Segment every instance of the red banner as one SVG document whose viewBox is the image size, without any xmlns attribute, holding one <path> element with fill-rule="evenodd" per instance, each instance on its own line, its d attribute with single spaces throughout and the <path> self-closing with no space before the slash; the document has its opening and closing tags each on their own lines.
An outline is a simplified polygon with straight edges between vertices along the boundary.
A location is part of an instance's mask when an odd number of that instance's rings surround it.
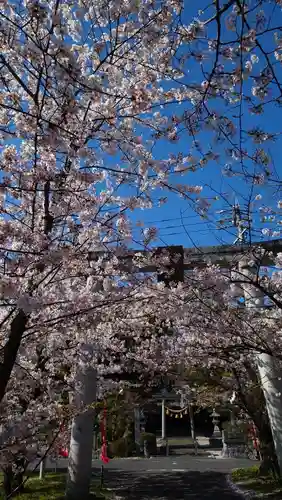
<svg viewBox="0 0 282 500">
<path fill-rule="evenodd" d="M 59 455 L 64 458 L 68 458 L 68 456 L 69 454 L 67 449 L 65 448 L 60 448 L 59 451 Z"/>
<path fill-rule="evenodd" d="M 100 457 L 102 461 L 106 464 L 109 462 L 109 459 L 107 455 L 107 447 L 106 428 L 106 418 L 107 414 L 106 412 L 106 408 L 104 408 L 103 417 L 101 420 L 101 434 L 102 442 L 101 453 Z"/>
<path fill-rule="evenodd" d="M 69 454 L 68 449 L 64 447 L 60 447 L 59 450 L 59 456 L 63 457 L 64 458 L 68 458 Z M 60 432 L 64 433 L 64 424 L 63 421 L 60 425 Z"/>
</svg>

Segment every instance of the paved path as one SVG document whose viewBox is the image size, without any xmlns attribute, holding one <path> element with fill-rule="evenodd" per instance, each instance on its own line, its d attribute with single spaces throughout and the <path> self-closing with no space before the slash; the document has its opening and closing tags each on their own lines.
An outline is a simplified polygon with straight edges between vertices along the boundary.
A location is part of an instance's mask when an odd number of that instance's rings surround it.
<svg viewBox="0 0 282 500">
<path fill-rule="evenodd" d="M 110 486 L 118 496 L 130 500 L 172 500 L 176 499 L 199 500 L 238 500 L 243 497 L 233 492 L 228 486 L 224 474 L 216 472 L 178 472 L 146 474 L 146 473 L 138 474 L 115 471 L 115 474 L 112 470 L 106 482 L 106 486 Z"/>
<path fill-rule="evenodd" d="M 184 458 L 177 457 L 177 461 L 171 458 L 162 458 L 146 460 L 113 460 L 105 468 L 105 486 L 114 490 L 117 495 L 128 500 L 171 500 L 175 499 L 192 500 L 240 500 L 241 496 L 232 491 L 226 481 L 226 476 L 233 468 L 238 467 L 250 466 L 254 462 L 247 460 L 194 458 L 196 457 Z"/>
<path fill-rule="evenodd" d="M 228 486 L 226 478 L 232 469 L 239 467 L 248 467 L 258 463 L 247 459 L 230 459 L 210 458 L 199 456 L 180 455 L 173 457 L 156 457 L 149 459 L 113 459 L 104 468 L 104 482 L 105 486 L 115 491 L 118 496 L 127 500 L 237 500 L 243 497 L 237 494 Z M 101 466 L 102 462 L 98 460 L 93 460 L 93 476 L 100 477 Z M 62 458 L 57 465 L 59 469 L 65 469 L 68 461 Z"/>
</svg>

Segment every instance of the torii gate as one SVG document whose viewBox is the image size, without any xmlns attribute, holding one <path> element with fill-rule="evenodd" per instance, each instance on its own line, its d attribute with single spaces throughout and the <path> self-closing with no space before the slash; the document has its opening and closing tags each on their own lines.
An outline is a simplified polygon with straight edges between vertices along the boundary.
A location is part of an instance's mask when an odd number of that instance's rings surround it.
<svg viewBox="0 0 282 500">
<path fill-rule="evenodd" d="M 227 268 L 233 263 L 237 262 L 251 250 L 262 248 L 266 251 L 261 261 L 262 265 L 272 265 L 273 259 L 268 253 L 275 255 L 282 251 L 282 239 L 265 242 L 258 242 L 251 245 L 230 245 L 189 248 L 178 246 L 158 247 L 150 252 L 146 251 L 132 250 L 118 254 L 118 249 L 93 251 L 87 255 L 90 262 L 96 260 L 100 257 L 107 259 L 111 256 L 116 256 L 120 264 L 125 270 L 133 272 L 158 272 L 158 267 L 152 257 L 160 255 L 165 251 L 171 256 L 171 262 L 166 265 L 167 273 L 162 269 L 159 273 L 158 279 L 166 282 L 173 281 L 177 282 L 184 281 L 184 271 L 198 267 L 205 267 L 209 262 Z M 76 486 L 80 492 L 85 484 L 90 481 L 92 452 L 93 430 L 93 418 L 91 413 L 79 416 L 73 423 L 69 462 L 69 484 L 74 494 Z M 86 405 L 91 405 L 95 399 L 96 376 L 94 369 L 92 375 L 82 375 L 84 388 L 83 401 Z M 149 258 L 149 263 L 139 266 L 132 262 L 137 253 Z M 282 450 L 282 410 L 281 413 L 281 438 L 278 444 L 279 451 Z M 281 405 L 276 404 L 275 410 L 279 410 Z"/>
<path fill-rule="evenodd" d="M 140 272 L 156 272 L 157 268 L 156 264 L 150 263 L 140 266 L 135 265 L 133 270 L 133 260 L 136 255 L 140 254 L 145 257 L 150 255 L 160 255 L 164 252 L 168 252 L 171 256 L 173 261 L 173 255 L 178 255 L 177 260 L 171 263 L 171 267 L 175 269 L 175 273 L 179 274 L 178 281 L 182 281 L 181 275 L 185 270 L 189 270 L 198 267 L 205 267 L 209 262 L 213 264 L 217 264 L 223 267 L 229 267 L 232 262 L 234 263 L 240 261 L 240 257 L 245 255 L 252 250 L 256 251 L 260 248 L 266 251 L 260 264 L 265 266 L 273 264 L 273 258 L 268 254 L 271 253 L 275 256 L 282 251 L 282 239 L 277 240 L 262 242 L 256 242 L 249 245 L 245 244 L 241 245 L 237 244 L 230 245 L 199 247 L 185 248 L 182 246 L 171 246 L 154 248 L 150 251 L 138 250 L 130 250 L 119 254 L 114 248 L 112 252 L 108 250 L 102 250 L 94 251 L 89 253 L 89 260 L 93 261 L 103 256 L 107 259 L 107 256 L 115 255 L 119 260 L 125 269 Z M 171 281 L 177 281 L 177 276 L 173 279 L 171 276 Z"/>
<path fill-rule="evenodd" d="M 154 255 L 159 255 L 164 251 L 168 252 L 171 257 L 171 262 L 165 266 L 168 270 L 168 276 L 162 269 L 162 274 L 158 278 L 166 282 L 173 281 L 177 282 L 184 281 L 184 272 L 195 267 L 205 267 L 208 263 L 217 264 L 222 267 L 227 268 L 232 267 L 232 263 L 242 269 L 251 280 L 256 270 L 250 266 L 248 262 L 244 262 L 244 257 L 253 251 L 256 261 L 256 250 L 262 249 L 265 251 L 263 255 L 259 257 L 259 266 L 271 266 L 274 262 L 273 258 L 282 251 L 282 239 L 277 240 L 262 242 L 256 242 L 252 244 L 239 244 L 192 248 L 184 248 L 181 246 L 160 247 L 150 253 Z M 282 392 L 282 375 L 280 366 L 278 366 L 276 358 L 268 353 L 259 353 L 257 356 L 257 364 L 260 376 L 271 426 L 272 434 L 281 473 L 282 471 L 282 406 L 280 401 Z M 149 263 L 141 267 L 133 266 L 133 259 L 137 252 L 149 257 L 149 252 L 144 251 L 142 252 L 132 250 L 122 255 L 118 256 L 119 261 L 124 265 L 125 269 L 138 272 L 158 272 L 158 266 L 149 260 Z M 258 299 L 260 303 L 260 307 L 264 307 L 264 297 L 262 293 L 259 289 L 254 289 L 251 297 L 247 297 L 244 285 L 243 286 L 243 292 L 245 296 L 245 303 L 246 307 L 256 307 L 255 303 Z M 90 261 L 96 259 L 99 255 L 108 253 L 100 252 L 92 252 L 89 256 Z"/>
</svg>

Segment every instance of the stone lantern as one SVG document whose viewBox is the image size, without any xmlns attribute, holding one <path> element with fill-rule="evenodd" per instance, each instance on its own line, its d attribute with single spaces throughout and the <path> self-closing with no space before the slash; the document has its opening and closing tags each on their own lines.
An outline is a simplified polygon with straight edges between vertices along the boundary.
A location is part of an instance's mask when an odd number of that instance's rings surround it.
<svg viewBox="0 0 282 500">
<path fill-rule="evenodd" d="M 221 438 L 221 432 L 218 425 L 219 425 L 219 420 L 220 414 L 215 411 L 215 409 L 213 409 L 213 411 L 211 415 L 211 417 L 213 417 L 212 423 L 214 424 L 214 430 L 212 436 L 214 438 Z"/>
</svg>

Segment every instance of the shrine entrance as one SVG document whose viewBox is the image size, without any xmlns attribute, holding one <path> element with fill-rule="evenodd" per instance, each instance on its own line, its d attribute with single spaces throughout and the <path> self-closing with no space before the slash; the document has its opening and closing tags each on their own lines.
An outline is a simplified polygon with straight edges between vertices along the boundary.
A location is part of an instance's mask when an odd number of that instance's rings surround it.
<svg viewBox="0 0 282 500">
<path fill-rule="evenodd" d="M 146 432 L 155 434 L 157 438 L 158 453 L 162 455 L 193 455 L 195 450 L 195 437 L 199 444 L 199 448 L 206 449 L 210 447 L 210 439 L 214 430 L 214 426 L 211 415 L 211 411 L 194 407 L 192 416 L 194 424 L 194 437 L 191 428 L 191 414 L 188 407 L 182 408 L 176 404 L 165 404 L 165 418 L 163 419 L 163 404 L 156 404 L 152 407 L 145 409 L 144 413 L 145 417 L 145 428 Z"/>
</svg>

